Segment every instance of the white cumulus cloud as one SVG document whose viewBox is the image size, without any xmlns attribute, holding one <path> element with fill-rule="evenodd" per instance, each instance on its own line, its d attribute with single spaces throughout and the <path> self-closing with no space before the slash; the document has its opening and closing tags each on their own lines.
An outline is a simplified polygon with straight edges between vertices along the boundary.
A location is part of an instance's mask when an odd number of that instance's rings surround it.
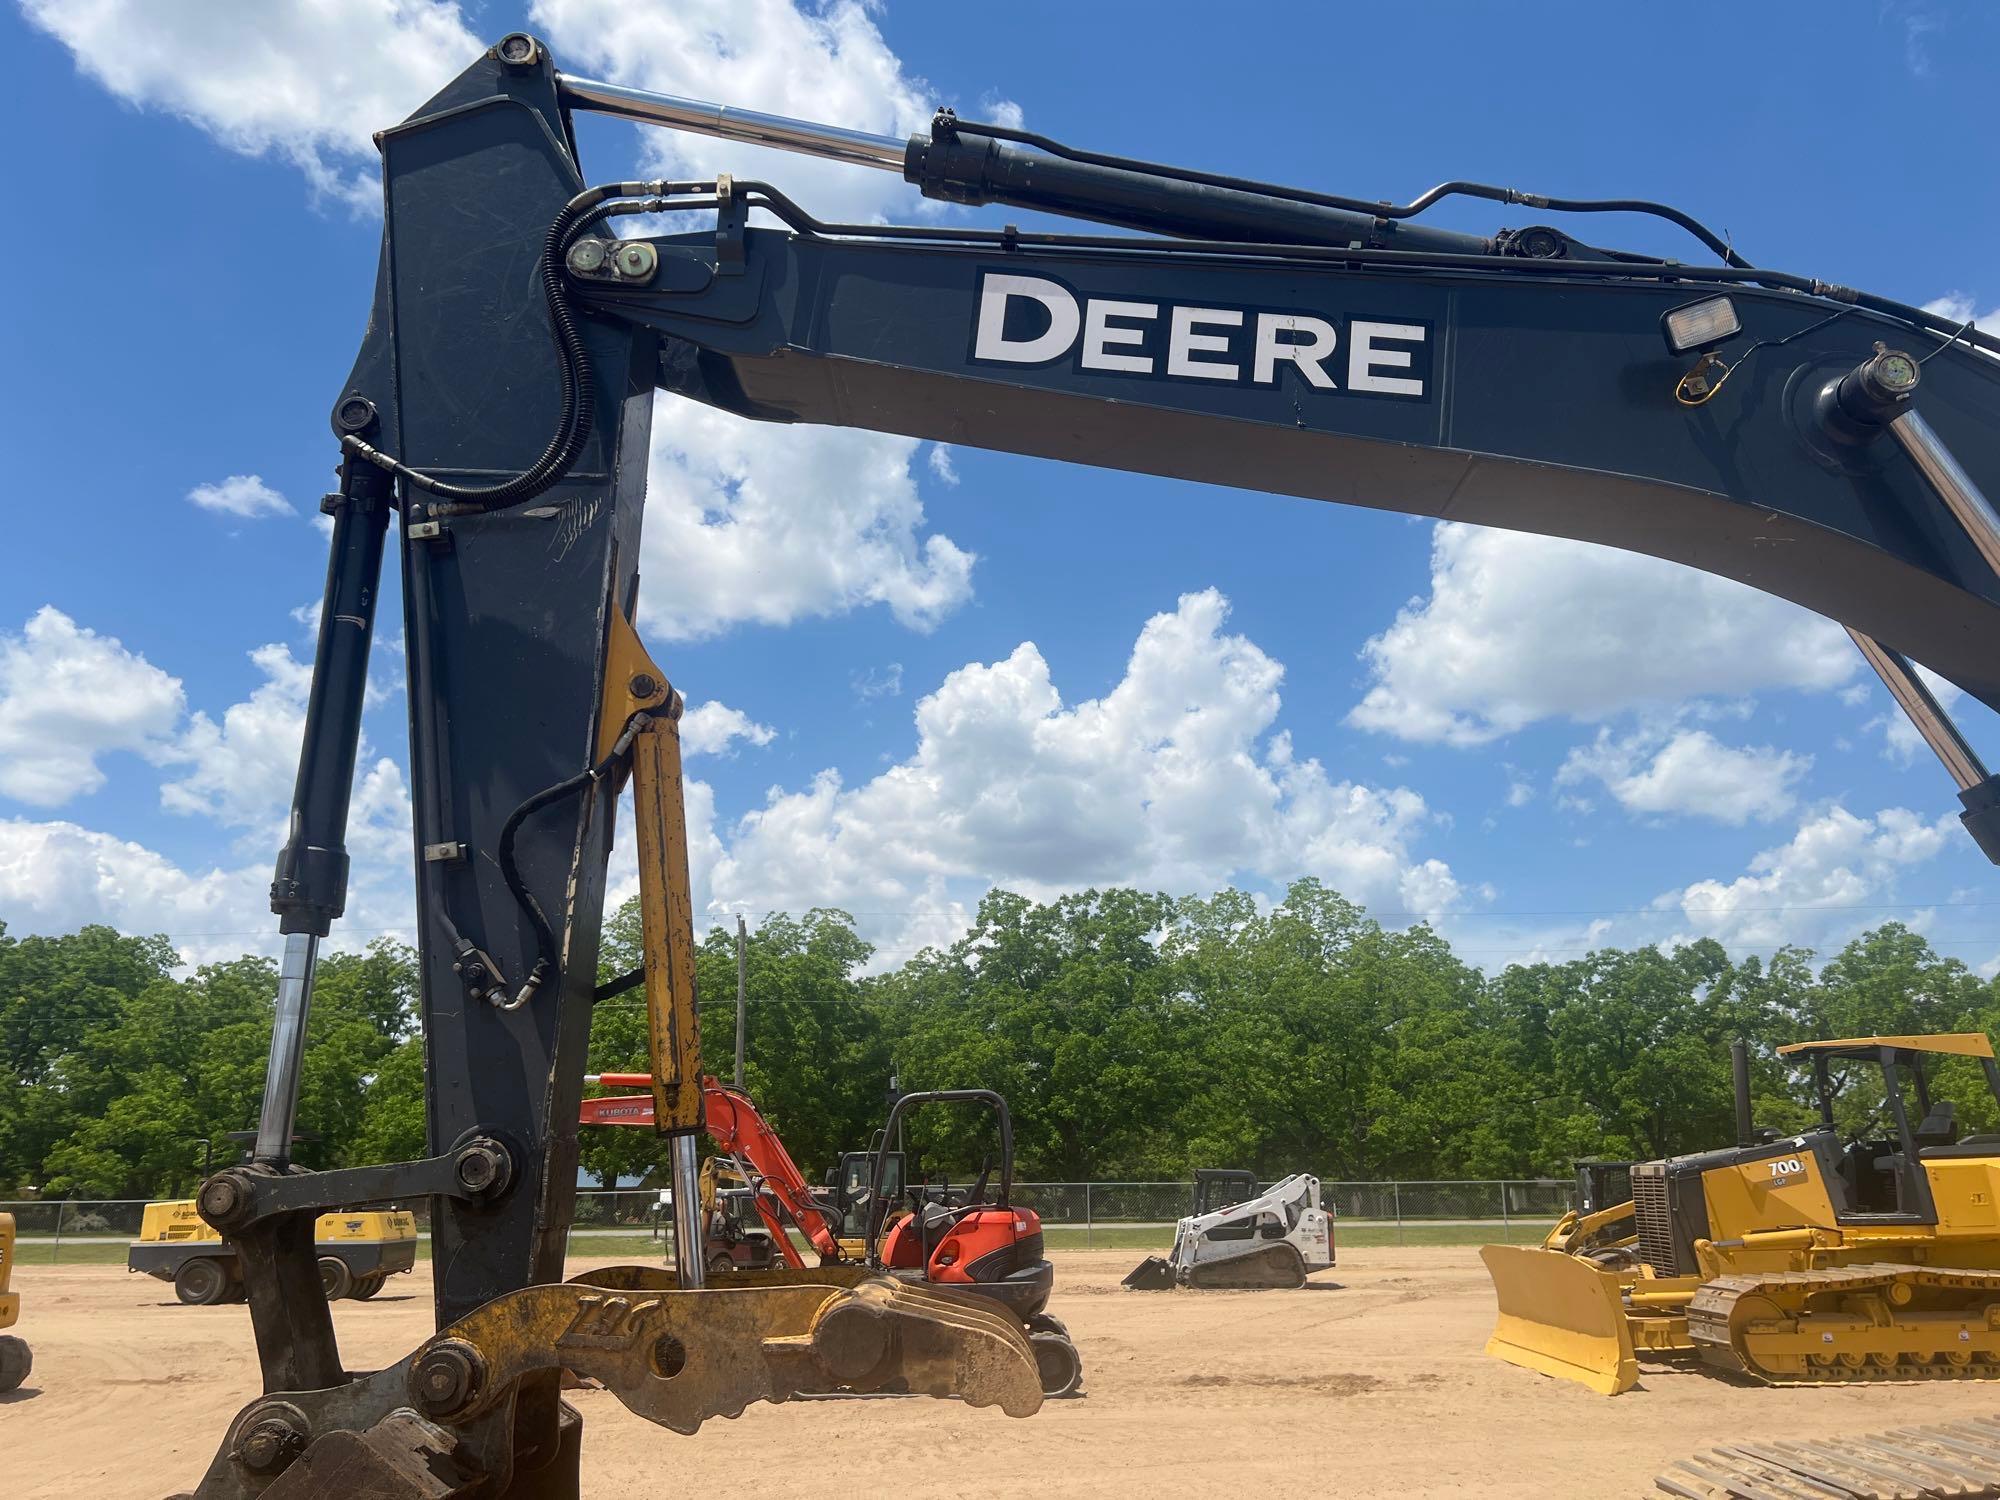
<svg viewBox="0 0 2000 1500">
<path fill-rule="evenodd" d="M 1752 820 L 1770 822 L 1790 812 L 1796 803 L 1795 786 L 1810 768 L 1812 758 L 1771 747 L 1731 747 L 1704 730 L 1682 727 L 1668 731 L 1646 728 L 1619 737 L 1601 728 L 1592 744 L 1573 748 L 1556 775 L 1557 785 L 1572 786 L 1597 780 L 1629 811 L 1642 814 L 1698 816 L 1736 827 Z"/>
<path fill-rule="evenodd" d="M 798 5 L 786 0 L 678 0 L 672 4 L 633 4 L 620 0 L 535 0 L 531 14 L 566 67 L 628 85 L 900 138 L 925 128 L 938 101 L 927 84 L 909 75 L 876 26 L 877 6 L 857 0 Z M 647 129 L 641 137 L 644 175 L 706 180 L 722 172 L 770 181 L 820 218 L 868 220 L 918 210 L 924 202 L 895 172 L 845 166 L 690 134 Z"/>
<path fill-rule="evenodd" d="M 244 952 L 246 923 L 268 891 L 269 869 L 186 871 L 151 848 L 68 822 L 0 819 L 0 904 L 13 931 L 60 932 L 99 922 L 133 933 L 172 932 L 189 938 L 187 952 L 216 957 Z"/>
<path fill-rule="evenodd" d="M 973 557 L 924 524 L 909 439 L 856 431 L 765 427 L 664 397 L 658 405 L 646 554 L 649 573 L 675 582 L 645 601 L 650 621 L 671 636 L 706 636 L 741 622 L 780 623 L 881 603 L 912 628 L 928 628 L 970 598 Z M 491 39 L 475 35 L 461 6 L 444 0 L 326 0 L 276 6 L 252 0 L 24 0 L 29 20 L 66 44 L 83 70 L 127 102 L 186 118 L 232 150 L 293 161 L 319 191 L 354 204 L 372 203 L 377 191 L 373 131 L 399 121 L 476 59 Z M 680 0 L 669 6 L 606 0 L 536 0 L 530 18 L 568 68 L 663 91 L 892 135 L 921 129 L 933 108 L 930 87 L 909 75 L 878 30 L 873 6 L 854 0 L 796 6 L 788 0 Z M 780 182 L 823 216 L 867 218 L 924 207 L 899 174 L 818 162 L 652 128 L 638 138 L 648 171 L 687 178 L 730 170 Z M 255 476 L 235 476 L 191 493 L 193 503 L 243 517 L 291 509 Z M 929 468 L 940 485 L 952 482 L 948 453 L 933 448 Z"/>
<path fill-rule="evenodd" d="M 98 922 L 128 933 L 169 935 L 186 964 L 223 960 L 250 951 L 275 952 L 280 940 L 267 901 L 276 845 L 264 856 L 234 863 L 184 866 L 143 844 L 63 820 L 0 819 L 0 909 L 11 932 L 58 933 Z M 349 845 L 356 857 L 344 919 L 334 925 L 330 946 L 359 949 L 380 934 L 413 941 L 413 896 L 406 801 L 393 832 L 399 860 L 392 864 L 380 858 L 401 780 L 392 763 L 383 762 L 358 783 Z"/>
<path fill-rule="evenodd" d="M 257 475 L 231 475 L 219 483 L 196 485 L 186 498 L 200 508 L 248 519 L 266 515 L 293 514 L 292 507 L 282 494 L 269 486 Z"/>
<path fill-rule="evenodd" d="M 186 704 L 181 682 L 110 637 L 99 635 L 53 607 L 44 607 L 31 617 L 18 635 L 0 631 L 0 794 L 38 807 L 56 807 L 101 787 L 106 779 L 98 758 L 120 750 L 158 759 L 166 750 Z"/>
<path fill-rule="evenodd" d="M 651 473 L 642 544 L 642 574 L 662 582 L 640 592 L 641 622 L 670 638 L 707 637 L 742 622 L 778 625 L 880 604 L 906 626 L 926 630 L 971 598 L 974 557 L 939 532 L 925 530 L 925 511 L 911 464 L 918 444 L 912 439 L 841 428 L 760 423 L 664 394 L 655 403 Z"/>
<path fill-rule="evenodd" d="M 1828 690 L 1848 682 L 1859 659 L 1838 624 L 1729 580 L 1644 556 L 1562 539 L 1440 522 L 1434 535 L 1430 594 L 1407 604 L 1391 625 L 1362 648 L 1371 683 L 1348 719 L 1356 726 L 1416 741 L 1476 747 L 1550 717 L 1595 722 L 1623 711 L 1678 702 L 1693 695 L 1739 694 L 1770 689 Z"/>
<path fill-rule="evenodd" d="M 267 904 L 272 862 L 284 835 L 311 672 L 282 645 L 264 645 L 249 654 L 264 678 L 248 697 L 214 717 L 188 709 L 180 680 L 52 608 L 43 608 L 18 636 L 0 634 L 0 796 L 51 808 L 106 781 L 96 758 L 123 749 L 171 770 L 159 793 L 163 808 L 240 832 L 223 863 L 182 863 L 143 843 L 71 821 L 0 817 L 0 914 L 13 931 L 67 931 L 86 923 L 107 923 L 127 932 L 167 933 L 189 963 L 274 948 L 278 937 Z M 347 917 L 333 935 L 336 945 L 361 946 L 379 933 L 411 934 L 410 797 L 399 765 L 371 754 L 363 742 L 346 835 L 352 859 Z"/>
<path fill-rule="evenodd" d="M 486 45 L 467 28 L 460 6 L 447 0 L 327 0 L 274 4 L 261 0 L 22 0 L 27 19 L 68 46 L 79 68 L 126 102 L 184 118 L 233 151 L 288 160 L 304 173 L 316 192 L 359 208 L 374 206 L 379 196 L 372 132 L 400 121 L 477 58 Z"/>
<path fill-rule="evenodd" d="M 200 710 L 193 713 L 175 745 L 172 760 L 192 764 L 186 775 L 162 785 L 161 804 L 174 813 L 205 815 L 228 827 L 267 830 L 285 820 L 296 774 L 312 668 L 294 659 L 285 645 L 267 643 L 249 654 L 264 679 L 247 698 L 226 708 L 219 723 Z"/>
<path fill-rule="evenodd" d="M 1954 292 L 1924 304 L 1924 309 L 1959 324 L 1972 323 L 1984 333 L 2000 332 L 2000 307 L 1980 313 L 1975 298 L 1963 292 Z"/>
<path fill-rule="evenodd" d="M 1745 873 L 1732 879 L 1705 879 L 1661 896 L 1656 904 L 1663 910 L 1678 910 L 1694 936 L 1713 936 L 1737 946 L 1772 947 L 1785 942 L 1833 942 L 1877 921 L 1881 913 L 1853 909 L 1885 898 L 1901 871 L 1934 858 L 1953 837 L 1963 837 L 1956 818 L 1948 814 L 1930 822 L 1903 808 L 1884 809 L 1870 819 L 1836 805 L 1804 817 L 1790 841 L 1753 856 Z"/>
<path fill-rule="evenodd" d="M 725 754 L 737 739 L 759 747 L 769 744 L 777 733 L 772 727 L 754 721 L 745 712 L 716 701 L 710 701 L 684 712 L 678 727 L 684 756 Z"/>
<path fill-rule="evenodd" d="M 1283 667 L 1246 638 L 1224 632 L 1228 601 L 1209 589 L 1146 621 L 1119 682 L 1101 697 L 1067 705 L 1039 648 L 1026 642 L 1000 661 L 957 668 L 915 706 L 916 745 L 907 757 L 858 786 L 827 770 L 802 789 L 775 789 L 761 808 L 695 839 L 697 896 L 710 914 L 838 904 L 872 918 L 867 927 L 906 948 L 955 936 L 978 893 L 997 883 L 1040 897 L 1093 885 L 1132 884 L 1175 891 L 1204 890 L 1237 876 L 1277 882 L 1314 873 L 1354 898 L 1403 909 L 1447 910 L 1468 896 L 1444 862 L 1419 856 L 1413 845 L 1436 818 L 1416 791 L 1333 780 L 1316 760 L 1299 757 L 1277 723 Z"/>
</svg>

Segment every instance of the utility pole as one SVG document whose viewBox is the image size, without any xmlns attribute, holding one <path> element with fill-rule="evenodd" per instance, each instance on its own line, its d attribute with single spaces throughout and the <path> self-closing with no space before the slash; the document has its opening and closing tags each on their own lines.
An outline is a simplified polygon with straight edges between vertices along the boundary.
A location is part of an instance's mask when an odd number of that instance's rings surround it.
<svg viewBox="0 0 2000 1500">
<path fill-rule="evenodd" d="M 745 1088 L 746 1006 L 746 929 L 744 917 L 738 913 L 736 954 L 737 960 L 737 986 L 734 1082 L 738 1089 Z"/>
</svg>

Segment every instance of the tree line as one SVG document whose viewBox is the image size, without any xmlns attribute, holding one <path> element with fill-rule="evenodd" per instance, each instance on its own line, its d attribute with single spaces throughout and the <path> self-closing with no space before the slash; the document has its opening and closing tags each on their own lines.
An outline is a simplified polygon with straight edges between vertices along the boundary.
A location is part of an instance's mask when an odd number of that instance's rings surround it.
<svg viewBox="0 0 2000 1500">
<path fill-rule="evenodd" d="M 1775 1053 L 1780 1043 L 1817 1037 L 1995 1029 L 2000 990 L 1897 922 L 1871 929 L 1827 959 L 1799 947 L 1734 961 L 1716 941 L 1616 950 L 1482 973 L 1428 926 L 1390 930 L 1320 882 L 1299 880 L 1275 906 L 1236 890 L 1179 899 L 1127 889 L 1084 892 L 1042 904 L 996 889 L 961 939 L 882 970 L 844 912 L 770 915 L 747 938 L 747 1085 L 809 1175 L 871 1142 L 892 1088 L 992 1087 L 1009 1099 L 1023 1180 L 1185 1179 L 1195 1166 L 1244 1166 L 1266 1178 L 1305 1169 L 1331 1180 L 1566 1176 L 1577 1157 L 1647 1158 L 1724 1144 L 1734 1137 L 1728 1043 L 1750 1040 L 1757 1122 L 1795 1130 L 1814 1116 L 1802 1081 Z M 250 956 L 184 971 L 170 942 L 91 926 L 70 935 L 12 938 L 0 924 L 0 1196 L 110 1198 L 173 1196 L 190 1191 L 206 1160 L 232 1161 L 257 1111 L 277 980 L 273 962 Z M 365 952 L 321 959 L 300 1101 L 301 1161 L 319 1167 L 408 1159 L 426 1149 L 415 953 L 382 941 Z M 725 1080 L 733 1071 L 736 934 L 716 927 L 697 950 L 705 1066 Z M 643 1069 L 645 1010 L 634 992 L 597 1006 L 590 1049 L 591 1071 Z M 912 1145 L 937 1166 L 975 1171 L 990 1148 L 989 1125 L 966 1112 L 933 1111 L 916 1124 Z M 586 1129 L 581 1164 L 606 1185 L 657 1168 L 665 1155 L 650 1131 Z M 1934 1091 L 1955 1100 L 1966 1128 L 2000 1129 L 1992 1102 L 1968 1063 L 1949 1062 Z M 602 967 L 606 978 L 637 963 L 639 918 L 630 904 L 607 921 Z M 1858 1123 L 1875 1104 L 1860 1088 L 1840 1105 Z"/>
</svg>

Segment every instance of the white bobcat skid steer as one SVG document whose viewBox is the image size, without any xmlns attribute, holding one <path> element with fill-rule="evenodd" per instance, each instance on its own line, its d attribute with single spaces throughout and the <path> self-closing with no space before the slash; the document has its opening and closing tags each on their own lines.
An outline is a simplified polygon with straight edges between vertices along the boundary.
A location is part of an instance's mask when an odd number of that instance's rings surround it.
<svg viewBox="0 0 2000 1500">
<path fill-rule="evenodd" d="M 1197 1170 L 1194 1214 L 1179 1220 L 1170 1257 L 1150 1256 L 1123 1280 L 1126 1287 L 1138 1290 L 1167 1290 L 1179 1285 L 1200 1289 L 1258 1289 L 1303 1287 L 1308 1275 L 1334 1265 L 1332 1216 L 1321 1207 L 1318 1178 L 1304 1174 L 1291 1175 L 1258 1197 L 1248 1172 Z M 1230 1201 L 1234 1193 L 1244 1194 L 1240 1201 Z"/>
</svg>

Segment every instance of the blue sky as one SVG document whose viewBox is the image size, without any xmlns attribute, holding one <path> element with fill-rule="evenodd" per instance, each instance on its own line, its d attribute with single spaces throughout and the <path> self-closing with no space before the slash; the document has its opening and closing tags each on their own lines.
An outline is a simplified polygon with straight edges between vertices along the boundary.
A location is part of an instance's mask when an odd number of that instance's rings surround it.
<svg viewBox="0 0 2000 1500">
<path fill-rule="evenodd" d="M 1915 300 L 2000 309 L 1991 114 L 2000 14 L 1988 6 L 1825 4 L 1800 28 L 1779 8 L 1704 5 L 1559 16 L 1500 6 L 811 6 L 772 0 L 494 3 L 25 0 L 0 12 L 17 82 L 4 99 L 16 201 L 49 206 L 3 244 L 11 287 L 0 429 L 20 456 L 0 568 L 0 917 L 17 934 L 99 921 L 172 935 L 193 959 L 269 944 L 263 897 L 289 787 L 324 544 L 312 516 L 334 459 L 324 415 L 354 353 L 374 272 L 371 129 L 392 122 L 507 29 L 536 30 L 569 70 L 901 135 L 946 102 L 968 117 L 1005 113 L 1074 143 L 1398 200 L 1453 176 L 1566 195 L 1661 198 L 1725 229 L 1752 260 Z M 1317 874 L 1399 922 L 1424 912 L 1481 965 L 1708 932 L 1746 953 L 1788 940 L 1828 945 L 1890 916 L 1924 926 L 1943 950 L 1987 969 L 2000 957 L 1993 876 L 1955 824 L 1952 789 L 1833 627 L 1789 606 L 1665 565 L 1538 539 L 865 434 L 765 429 L 663 405 L 647 527 L 647 576 L 699 580 L 682 598 L 645 600 L 647 638 L 689 697 L 694 867 L 708 916 L 830 903 L 855 911 L 888 960 L 954 933 L 990 882 L 1039 894 L 1110 881 L 1185 892 Z M 381 655 L 357 814 L 350 942 L 410 929 L 400 680 L 393 640 Z M 822 214 L 935 214 L 891 178 L 592 121 L 581 133 L 591 178 L 647 169 L 756 170 Z M 1700 250 L 1641 220 L 1590 237 L 1682 256 Z M 1523 212 L 1467 204 L 1436 222 L 1486 232 Z"/>
</svg>

